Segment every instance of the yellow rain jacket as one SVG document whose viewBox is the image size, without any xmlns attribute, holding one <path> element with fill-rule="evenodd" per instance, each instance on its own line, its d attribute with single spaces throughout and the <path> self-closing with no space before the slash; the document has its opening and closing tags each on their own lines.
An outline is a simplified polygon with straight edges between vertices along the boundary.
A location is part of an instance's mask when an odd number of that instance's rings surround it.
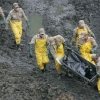
<svg viewBox="0 0 100 100">
<path fill-rule="evenodd" d="M 77 36 L 78 35 L 76 38 L 76 45 L 77 43 L 79 38 L 82 32 L 85 31 L 87 35 L 88 33 L 88 31 L 86 25 L 83 29 L 77 28 L 77 34 L 78 32 Z"/>
<path fill-rule="evenodd" d="M 37 63 L 38 64 L 40 69 L 43 70 L 44 68 L 44 64 L 47 64 L 49 61 L 49 59 L 46 53 L 47 47 L 46 49 L 47 39 L 47 35 L 45 39 L 40 39 L 36 38 L 35 43 L 35 51 L 36 55 Z"/>
<path fill-rule="evenodd" d="M 84 58 L 93 64 L 95 64 L 94 61 L 93 61 L 91 56 L 93 55 L 91 54 L 90 53 L 91 49 L 92 51 L 92 45 L 90 41 L 87 42 L 82 45 L 81 44 L 80 52 L 83 58 Z"/>
<path fill-rule="evenodd" d="M 57 48 L 56 53 L 57 58 L 60 59 L 65 55 L 64 48 L 63 44 L 61 43 L 59 47 Z M 61 68 L 61 64 L 60 66 L 56 60 L 55 61 L 56 69 L 59 75 L 60 73 L 61 75 L 62 66 Z"/>
<path fill-rule="evenodd" d="M 16 22 L 14 22 L 10 21 L 10 24 L 15 37 L 16 44 L 20 44 L 22 35 L 22 21 Z"/>
</svg>

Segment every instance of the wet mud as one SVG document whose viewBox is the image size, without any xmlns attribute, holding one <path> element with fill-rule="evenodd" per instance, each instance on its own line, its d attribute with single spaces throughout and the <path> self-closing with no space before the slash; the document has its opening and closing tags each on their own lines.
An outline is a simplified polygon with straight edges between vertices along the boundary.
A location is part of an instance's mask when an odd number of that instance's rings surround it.
<svg viewBox="0 0 100 100">
<path fill-rule="evenodd" d="M 50 62 L 47 66 L 45 74 L 44 74 L 40 71 L 36 62 L 35 53 L 32 59 L 29 56 L 28 43 L 29 43 L 32 37 L 31 32 L 31 28 L 27 28 L 25 21 L 23 21 L 23 34 L 21 44 L 20 46 L 21 50 L 18 50 L 14 45 L 14 36 L 12 31 L 10 27 L 9 27 L 8 31 L 5 30 L 5 26 L 2 20 L 2 18 L 0 18 L 0 100 L 100 100 L 100 94 L 98 94 L 97 88 L 86 83 L 83 80 L 76 76 L 74 76 L 71 78 L 67 76 L 66 75 L 65 71 L 63 71 L 62 79 L 58 81 L 58 78 L 57 73 L 55 69 L 55 65 L 53 60 L 51 56 L 50 58 Z M 96 40 L 100 48 L 99 40 L 100 41 L 99 37 L 100 37 L 99 33 L 100 31 L 100 22 L 99 24 L 100 16 L 100 1 L 98 0 L 84 0 L 86 1 L 78 0 L 79 1 L 73 0 L 64 0 L 60 1 L 56 0 L 16 0 L 24 10 L 29 19 L 30 19 L 32 13 L 38 14 L 43 18 L 43 22 L 42 23 L 44 28 L 49 36 L 53 36 L 57 34 L 63 35 L 66 40 L 68 45 L 70 45 L 71 38 L 72 36 L 73 30 L 77 25 L 77 24 L 80 19 L 84 19 L 96 36 Z M 7 16 L 9 11 L 12 9 L 12 4 L 16 1 L 12 0 L 0 0 L 0 4 L 4 10 L 5 15 Z M 99 48 L 98 50 L 98 54 L 100 54 Z"/>
</svg>

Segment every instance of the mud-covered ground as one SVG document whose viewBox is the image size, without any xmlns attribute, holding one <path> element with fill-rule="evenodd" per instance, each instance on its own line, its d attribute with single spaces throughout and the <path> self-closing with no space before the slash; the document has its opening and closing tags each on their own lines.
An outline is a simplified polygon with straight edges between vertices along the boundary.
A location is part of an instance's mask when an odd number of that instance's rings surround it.
<svg viewBox="0 0 100 100">
<path fill-rule="evenodd" d="M 50 58 L 51 60 L 47 66 L 47 70 L 45 74 L 42 74 L 38 67 L 36 61 L 35 56 L 35 54 L 33 58 L 29 58 L 28 53 L 28 44 L 30 40 L 33 37 L 30 37 L 29 30 L 25 24 L 23 24 L 23 33 L 21 45 L 21 51 L 17 50 L 17 48 L 13 48 L 14 46 L 14 37 L 10 27 L 8 31 L 5 31 L 3 23 L 2 18 L 0 18 L 0 100 L 100 100 L 100 94 L 98 94 L 97 89 L 97 88 L 90 85 L 88 85 L 79 78 L 75 76 L 72 78 L 67 77 L 69 76 L 65 76 L 65 72 L 63 72 L 63 76 L 61 80 L 56 79 L 58 78 L 57 73 L 51 56 Z M 24 0 L 22 3 L 22 0 L 16 0 L 25 11 L 25 12 L 29 19 L 30 19 L 30 14 L 34 12 L 35 13 L 41 15 L 43 18 L 43 25 L 48 35 L 52 35 L 60 34 L 65 37 L 65 38 L 67 42 L 66 43 L 70 44 L 70 42 L 72 35 L 73 30 L 77 25 L 77 24 L 80 19 L 84 19 L 96 36 L 96 40 L 100 48 L 99 40 L 100 34 L 99 36 L 100 26 L 99 20 L 100 18 L 100 1 L 98 0 L 86 0 L 68 0 L 64 0 L 60 1 L 56 0 Z M 4 10 L 6 16 L 7 16 L 12 7 L 12 3 L 16 1 L 14 0 L 0 0 L 0 4 Z M 100 53 L 98 49 L 98 54 Z M 59 9 L 60 7 L 60 11 L 58 11 Z"/>
</svg>

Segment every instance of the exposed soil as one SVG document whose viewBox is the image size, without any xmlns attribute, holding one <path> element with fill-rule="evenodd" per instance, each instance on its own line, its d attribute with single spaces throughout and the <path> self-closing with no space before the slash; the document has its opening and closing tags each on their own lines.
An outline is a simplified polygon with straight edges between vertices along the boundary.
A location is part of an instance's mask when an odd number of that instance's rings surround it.
<svg viewBox="0 0 100 100">
<path fill-rule="evenodd" d="M 75 75 L 72 79 L 67 76 L 65 76 L 65 72 L 63 72 L 63 75 L 61 80 L 56 79 L 58 78 L 57 73 L 51 56 L 50 58 L 51 60 L 47 66 L 47 70 L 45 74 L 41 73 L 37 65 L 35 57 L 35 53 L 33 58 L 29 58 L 28 51 L 28 44 L 32 37 L 30 37 L 29 30 L 25 24 L 23 24 L 23 33 L 21 45 L 21 51 L 17 50 L 18 49 L 14 47 L 14 37 L 10 27 L 8 31 L 5 31 L 4 27 L 5 27 L 3 23 L 2 18 L 0 18 L 0 100 L 100 100 L 100 94 L 98 94 L 97 90 L 98 89 L 93 86 L 87 84 Z M 63 1 L 57 0 L 16 0 L 25 11 L 26 15 L 30 18 L 30 14 L 34 12 L 35 13 L 41 15 L 43 18 L 43 25 L 48 35 L 52 35 L 61 34 L 65 38 L 67 42 L 66 43 L 70 45 L 70 41 L 72 36 L 73 28 L 77 27 L 77 24 L 80 19 L 84 19 L 96 36 L 96 40 L 100 48 L 99 40 L 100 24 L 99 22 L 100 18 L 100 1 L 98 0 L 68 0 L 61 0 Z M 12 5 L 15 0 L 1 0 L 0 4 L 4 10 L 5 15 L 7 16 L 9 11 L 12 9 Z M 62 8 L 60 12 L 56 12 L 58 7 Z M 98 54 L 100 54 L 99 48 L 98 50 Z"/>
</svg>

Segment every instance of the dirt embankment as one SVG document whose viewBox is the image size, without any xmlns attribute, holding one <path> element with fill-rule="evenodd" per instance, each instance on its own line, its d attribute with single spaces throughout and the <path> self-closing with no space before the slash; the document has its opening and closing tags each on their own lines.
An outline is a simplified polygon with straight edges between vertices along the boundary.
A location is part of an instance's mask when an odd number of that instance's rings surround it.
<svg viewBox="0 0 100 100">
<path fill-rule="evenodd" d="M 10 27 L 8 31 L 4 31 L 4 27 L 1 17 L 0 22 L 0 27 L 1 25 L 0 32 L 0 100 L 100 100 L 100 94 L 98 94 L 97 89 L 91 86 L 86 84 L 76 77 L 70 78 L 66 76 L 65 77 L 65 72 L 63 72 L 63 76 L 61 80 L 57 80 L 57 73 L 55 69 L 54 62 L 52 61 L 48 64 L 46 73 L 45 75 L 40 72 L 36 63 L 35 54 L 33 58 L 29 58 L 28 55 L 28 44 L 31 38 L 28 33 L 29 29 L 28 29 L 23 25 L 24 26 L 22 39 L 21 46 L 21 51 L 18 51 L 16 48 L 12 49 L 12 47 L 14 44 L 14 37 Z M 60 34 L 65 37 L 66 41 L 70 42 L 70 41 L 72 34 L 73 28 L 76 26 L 79 19 L 84 19 L 87 24 L 91 27 L 91 29 L 96 35 L 97 41 L 99 45 L 99 30 L 100 25 L 99 22 L 100 16 L 99 12 L 100 8 L 99 6 L 100 2 L 99 0 L 93 1 L 95 0 L 88 0 L 84 1 L 80 0 L 79 1 L 73 0 L 70 2 L 67 0 L 57 1 L 59 0 L 24 0 L 24 2 L 21 1 L 23 0 L 18 0 L 15 2 L 19 2 L 20 6 L 24 9 L 27 16 L 33 12 L 39 14 L 43 17 L 43 25 L 45 29 L 47 34 L 52 35 Z M 9 10 L 11 10 L 14 0 L 2 0 L 0 3 L 3 8 L 6 15 L 8 14 Z"/>
</svg>

